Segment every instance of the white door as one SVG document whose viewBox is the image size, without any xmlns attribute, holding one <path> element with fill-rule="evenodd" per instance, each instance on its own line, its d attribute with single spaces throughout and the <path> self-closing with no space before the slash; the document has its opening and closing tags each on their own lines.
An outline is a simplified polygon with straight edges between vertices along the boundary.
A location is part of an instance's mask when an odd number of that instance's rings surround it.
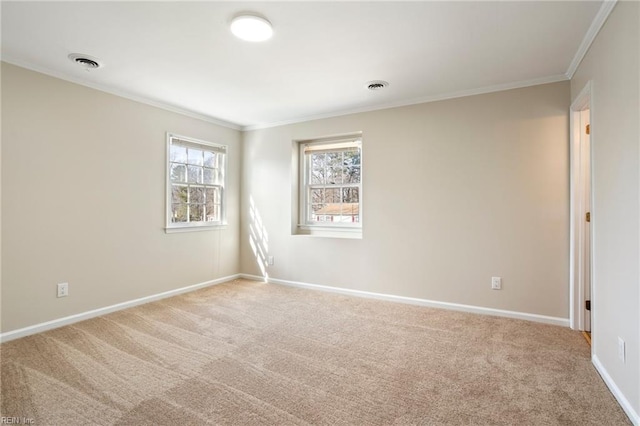
<svg viewBox="0 0 640 426">
<path fill-rule="evenodd" d="M 591 144 L 594 138 L 590 128 L 591 116 L 590 112 L 591 94 L 592 83 L 589 81 L 570 106 L 571 119 L 570 154 L 570 181 L 571 185 L 570 199 L 570 324 L 572 329 L 584 331 L 591 331 L 596 316 L 591 314 L 597 307 L 597 297 L 592 290 L 592 263 L 591 259 L 592 247 L 592 241 L 594 237 L 593 218 L 589 223 L 587 218 L 589 214 L 598 212 L 591 212 L 592 193 L 591 182 Z M 592 311 L 587 311 L 587 301 L 592 302 Z"/>
</svg>

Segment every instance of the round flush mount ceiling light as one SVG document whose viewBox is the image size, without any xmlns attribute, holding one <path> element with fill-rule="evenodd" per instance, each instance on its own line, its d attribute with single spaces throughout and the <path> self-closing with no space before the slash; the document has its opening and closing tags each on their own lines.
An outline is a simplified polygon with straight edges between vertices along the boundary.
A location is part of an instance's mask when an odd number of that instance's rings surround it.
<svg viewBox="0 0 640 426">
<path fill-rule="evenodd" d="M 79 65 L 88 71 L 89 70 L 97 69 L 103 67 L 104 65 L 100 60 L 94 57 L 83 54 L 73 53 L 68 55 L 69 60 Z"/>
<path fill-rule="evenodd" d="M 374 80 L 366 83 L 366 88 L 370 90 L 380 90 L 387 87 L 389 84 L 388 82 L 381 80 Z"/>
<path fill-rule="evenodd" d="M 267 20 L 259 16 L 251 14 L 243 14 L 238 16 L 237 16 L 232 20 L 230 28 L 232 33 L 237 37 L 243 40 L 253 42 L 260 42 L 265 41 L 271 38 L 273 34 L 273 29 L 271 23 Z"/>
</svg>

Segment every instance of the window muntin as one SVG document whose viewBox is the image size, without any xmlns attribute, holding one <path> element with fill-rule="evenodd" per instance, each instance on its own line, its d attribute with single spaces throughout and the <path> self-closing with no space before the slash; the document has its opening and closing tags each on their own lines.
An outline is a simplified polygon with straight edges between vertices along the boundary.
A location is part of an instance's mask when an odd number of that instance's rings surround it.
<svg viewBox="0 0 640 426">
<path fill-rule="evenodd" d="M 224 224 L 224 192 L 226 157 L 227 147 L 186 137 L 168 134 L 167 141 L 168 146 L 167 201 L 167 229 L 210 227 Z"/>
<path fill-rule="evenodd" d="M 361 173 L 362 169 L 361 158 L 361 139 L 358 137 L 345 139 L 302 142 L 300 148 L 302 177 L 301 182 L 301 218 L 300 225 L 305 226 L 313 226 L 355 228 L 361 227 Z"/>
</svg>

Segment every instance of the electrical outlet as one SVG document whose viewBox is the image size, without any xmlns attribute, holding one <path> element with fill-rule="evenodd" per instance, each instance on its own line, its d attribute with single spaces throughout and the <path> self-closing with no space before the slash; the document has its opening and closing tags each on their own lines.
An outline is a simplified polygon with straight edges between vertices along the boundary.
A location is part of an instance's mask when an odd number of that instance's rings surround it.
<svg viewBox="0 0 640 426">
<path fill-rule="evenodd" d="M 273 266 L 274 264 L 274 256 L 268 256 L 268 264 L 269 266 Z"/>
<path fill-rule="evenodd" d="M 62 297 L 66 297 L 70 294 L 69 293 L 68 283 L 60 283 L 58 284 L 57 285 L 57 296 L 58 298 Z"/>
<path fill-rule="evenodd" d="M 625 363 L 626 354 L 625 353 L 625 341 L 620 337 L 618 337 L 618 356 L 620 360 L 624 363 Z"/>
<path fill-rule="evenodd" d="M 492 277 L 491 284 L 491 288 L 495 290 L 501 290 L 502 282 L 502 281 L 501 277 Z"/>
</svg>

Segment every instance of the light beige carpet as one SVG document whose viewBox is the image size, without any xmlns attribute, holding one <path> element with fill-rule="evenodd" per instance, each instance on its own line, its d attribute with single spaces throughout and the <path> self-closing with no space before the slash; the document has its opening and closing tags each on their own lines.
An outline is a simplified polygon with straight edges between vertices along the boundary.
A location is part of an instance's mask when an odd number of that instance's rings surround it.
<svg viewBox="0 0 640 426">
<path fill-rule="evenodd" d="M 630 423 L 589 361 L 589 348 L 581 334 L 561 327 L 377 301 L 239 280 L 97 318 L 0 345 L 2 385 L 1 415 L 32 419 L 35 425 L 199 425 L 210 424 L 257 425 L 347 424 L 368 425 L 624 425 Z"/>
</svg>

